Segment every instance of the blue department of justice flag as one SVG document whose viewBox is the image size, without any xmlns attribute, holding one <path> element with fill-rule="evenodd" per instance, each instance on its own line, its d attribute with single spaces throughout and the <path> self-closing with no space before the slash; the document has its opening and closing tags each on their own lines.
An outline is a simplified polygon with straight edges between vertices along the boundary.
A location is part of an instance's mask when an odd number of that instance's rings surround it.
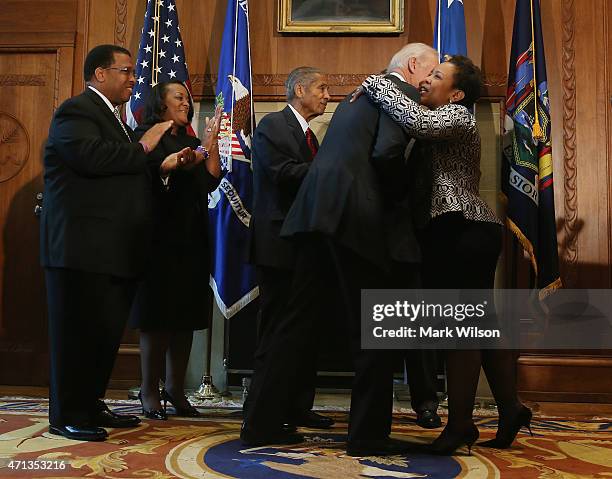
<svg viewBox="0 0 612 479">
<path fill-rule="evenodd" d="M 536 285 L 540 290 L 540 298 L 561 285 L 559 270 L 555 220 L 550 106 L 547 82 L 545 58 L 541 24 L 539 0 L 516 0 L 516 5 L 506 104 L 506 129 L 504 141 L 504 154 L 502 160 L 502 190 L 507 199 L 507 225 L 514 233 L 529 256 L 537 281 Z"/>
<path fill-rule="evenodd" d="M 135 71 L 136 83 L 131 97 L 126 109 L 127 122 L 133 129 L 143 122 L 144 106 L 153 86 L 166 81 L 175 80 L 183 82 L 191 95 L 191 89 L 182 39 L 180 32 L 178 14 L 174 0 L 148 0 L 146 9 Z"/>
<path fill-rule="evenodd" d="M 433 47 L 438 51 L 440 63 L 444 60 L 445 55 L 467 55 L 466 36 L 465 22 L 463 0 L 437 0 L 437 10 L 434 28 L 434 38 Z"/>
<path fill-rule="evenodd" d="M 252 196 L 251 141 L 254 126 L 251 75 L 248 0 L 228 0 L 219 64 L 216 103 L 222 106 L 223 111 L 219 136 L 219 149 L 222 161 L 223 178 L 218 188 L 209 195 L 209 209 L 212 255 L 211 284 L 218 306 L 225 318 L 231 317 L 259 295 L 254 266 L 245 263 L 245 250 L 251 216 Z"/>
</svg>

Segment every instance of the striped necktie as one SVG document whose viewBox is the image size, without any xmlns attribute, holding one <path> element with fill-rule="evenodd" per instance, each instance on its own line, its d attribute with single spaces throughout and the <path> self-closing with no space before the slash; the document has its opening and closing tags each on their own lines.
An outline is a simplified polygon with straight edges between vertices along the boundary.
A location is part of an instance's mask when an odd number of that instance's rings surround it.
<svg viewBox="0 0 612 479">
<path fill-rule="evenodd" d="M 319 146 L 318 141 L 316 137 L 310 128 L 307 128 L 306 132 L 305 132 L 307 144 L 311 152 L 311 160 L 312 158 L 313 160 L 317 153 Z"/>
<path fill-rule="evenodd" d="M 118 121 L 122 129 L 130 142 L 131 142 L 131 138 L 128 133 L 127 129 L 126 129 L 121 117 L 119 110 L 119 107 L 115 107 L 113 110 L 114 114 Z"/>
</svg>

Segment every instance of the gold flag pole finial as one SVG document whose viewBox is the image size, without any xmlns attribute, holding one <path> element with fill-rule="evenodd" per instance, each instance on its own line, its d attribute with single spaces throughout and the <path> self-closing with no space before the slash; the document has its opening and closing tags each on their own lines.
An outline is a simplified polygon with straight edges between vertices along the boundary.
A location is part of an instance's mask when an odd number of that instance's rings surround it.
<svg viewBox="0 0 612 479">
<path fill-rule="evenodd" d="M 538 86 L 536 74 L 536 63 L 535 40 L 534 18 L 533 11 L 533 0 L 530 0 L 531 13 L 532 49 L 533 82 L 534 94 L 534 123 L 532 129 L 532 136 L 534 140 L 544 140 L 544 134 L 539 120 L 538 103 Z"/>
</svg>

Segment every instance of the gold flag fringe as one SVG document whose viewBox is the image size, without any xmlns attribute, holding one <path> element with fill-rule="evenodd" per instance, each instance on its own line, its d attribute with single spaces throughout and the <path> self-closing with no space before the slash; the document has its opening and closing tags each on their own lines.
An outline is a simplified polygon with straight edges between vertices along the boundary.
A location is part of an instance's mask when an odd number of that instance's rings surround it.
<svg viewBox="0 0 612 479">
<path fill-rule="evenodd" d="M 518 226 L 510 219 L 506 218 L 507 225 L 512 232 L 517 237 L 523 248 L 528 254 L 536 276 L 538 276 L 538 268 L 532 244 L 522 232 Z M 539 299 L 541 300 L 554 292 L 554 291 L 563 287 L 561 278 L 557 278 L 551 283 L 539 290 Z"/>
</svg>

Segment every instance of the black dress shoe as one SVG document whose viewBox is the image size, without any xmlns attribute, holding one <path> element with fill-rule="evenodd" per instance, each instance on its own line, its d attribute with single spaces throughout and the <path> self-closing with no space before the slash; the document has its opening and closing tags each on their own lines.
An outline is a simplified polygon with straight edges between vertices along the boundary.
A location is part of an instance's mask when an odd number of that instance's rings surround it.
<svg viewBox="0 0 612 479">
<path fill-rule="evenodd" d="M 107 431 L 100 427 L 67 425 L 59 426 L 55 426 L 49 425 L 49 431 L 51 434 L 58 435 L 74 440 L 83 441 L 104 441 L 108 436 Z"/>
<path fill-rule="evenodd" d="M 436 455 L 447 456 L 455 455 L 455 451 L 464 445 L 468 447 L 468 455 L 471 455 L 471 449 L 473 445 L 479 437 L 479 432 L 476 426 L 472 424 L 462 431 L 453 431 L 447 426 L 442 432 L 439 437 L 435 439 L 427 449 L 427 453 Z"/>
<path fill-rule="evenodd" d="M 414 445 L 395 439 L 387 438 L 385 439 L 363 440 L 352 440 L 347 443 L 347 455 L 359 457 L 368 456 L 379 456 L 400 455 L 405 454 L 411 450 Z"/>
<path fill-rule="evenodd" d="M 141 421 L 136 415 L 121 415 L 108 410 L 104 410 L 96 413 L 92 418 L 92 424 L 102 427 L 119 428 L 128 428 L 137 426 Z"/>
<path fill-rule="evenodd" d="M 510 447 L 519 431 L 523 427 L 527 428 L 531 436 L 533 436 L 530 425 L 532 417 L 532 411 L 524 405 L 513 418 L 509 419 L 501 417 L 499 420 L 497 433 L 495 438 L 478 444 L 480 446 L 501 449 L 506 449 Z"/>
<path fill-rule="evenodd" d="M 166 420 L 168 419 L 166 411 L 166 408 L 155 410 L 157 409 L 145 409 L 144 404 L 142 397 L 142 392 L 138 392 L 138 398 L 141 404 L 142 408 L 142 413 L 147 419 L 160 420 Z"/>
<path fill-rule="evenodd" d="M 245 446 L 253 447 L 282 444 L 286 445 L 297 444 L 304 442 L 304 436 L 302 435 L 291 432 L 287 432 L 283 429 L 273 432 L 266 432 L 262 434 L 253 433 L 253 432 L 246 429 L 243 424 L 240 435 L 240 439 Z"/>
<path fill-rule="evenodd" d="M 430 410 L 424 410 L 417 413 L 416 424 L 423 428 L 430 429 L 441 427 L 442 423 L 441 419 L 436 411 Z"/>
<path fill-rule="evenodd" d="M 98 411 L 92 415 L 91 422 L 94 426 L 116 428 L 128 428 L 137 426 L 141 421 L 136 415 L 123 415 L 115 413 L 109 409 L 103 401 L 98 401 Z"/>
<path fill-rule="evenodd" d="M 188 401 L 185 397 L 186 405 L 182 406 L 167 392 L 165 388 L 161 390 L 160 396 L 164 403 L 164 412 L 166 409 L 166 403 L 170 402 L 174 408 L 177 416 L 184 417 L 200 417 L 201 413 L 192 405 Z"/>
<path fill-rule="evenodd" d="M 297 417 L 290 422 L 296 425 L 305 427 L 323 429 L 328 429 L 336 422 L 328 417 L 319 414 L 312 411 L 308 411 L 305 415 Z"/>
</svg>

